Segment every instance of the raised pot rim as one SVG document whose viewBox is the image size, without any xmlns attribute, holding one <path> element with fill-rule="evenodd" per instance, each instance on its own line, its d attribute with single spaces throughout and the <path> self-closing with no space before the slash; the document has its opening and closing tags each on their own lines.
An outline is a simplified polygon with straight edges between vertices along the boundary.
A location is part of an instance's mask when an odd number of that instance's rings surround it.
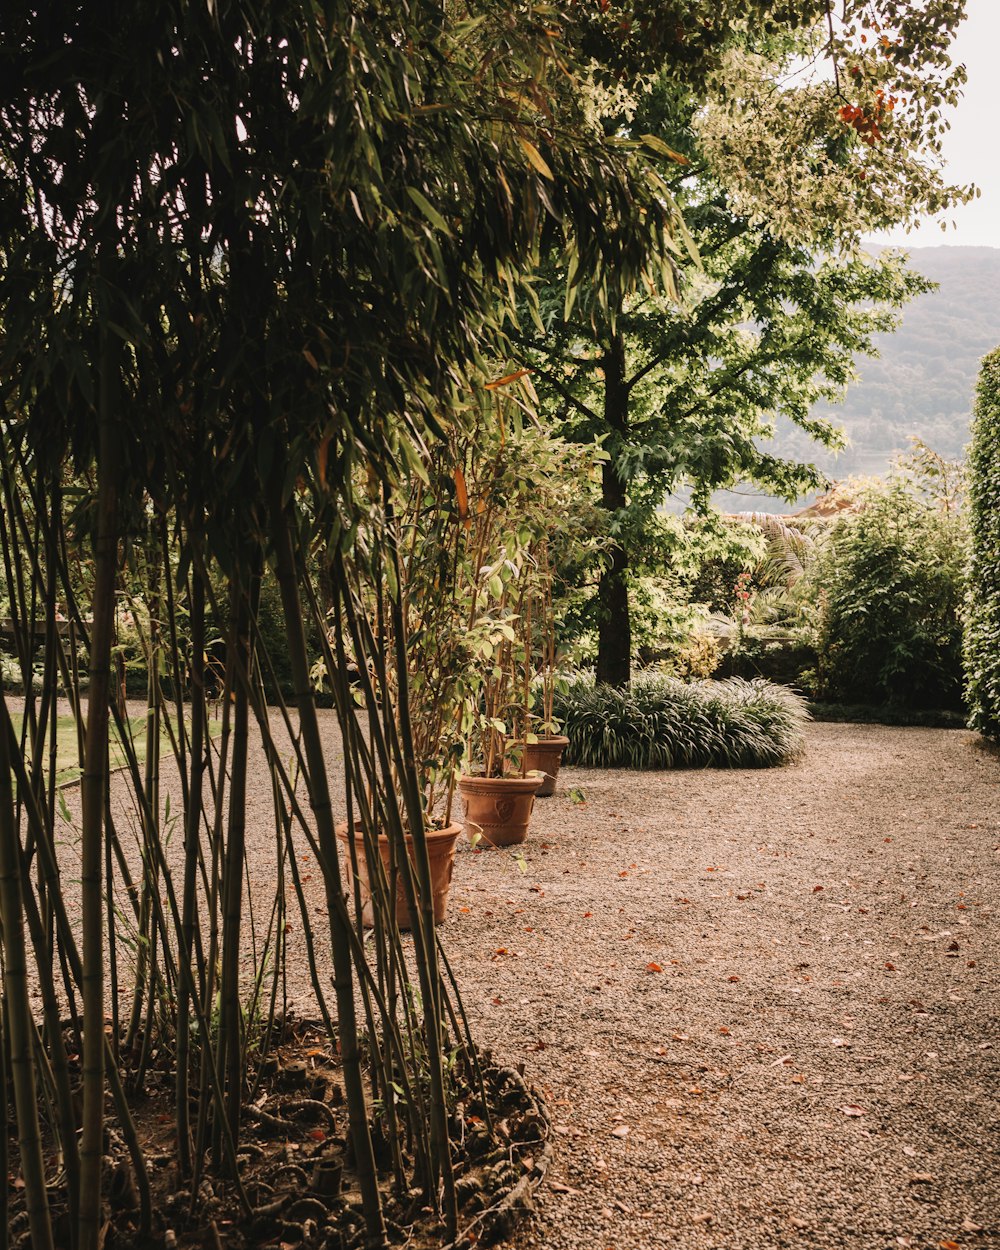
<svg viewBox="0 0 1000 1250">
<path fill-rule="evenodd" d="M 536 776 L 508 776 L 496 778 L 466 774 L 459 777 L 458 784 L 460 789 L 474 789 L 511 788 L 526 791 L 534 791 L 544 781 L 544 774 L 540 773 Z"/>
<path fill-rule="evenodd" d="M 426 830 L 426 837 L 428 842 L 445 840 L 449 837 L 457 837 L 461 835 L 465 825 L 454 822 L 443 828 Z M 348 821 L 341 821 L 336 824 L 335 829 L 336 835 L 346 841 L 348 837 Z M 360 821 L 355 821 L 354 839 L 357 843 L 364 840 L 364 834 Z M 389 842 L 388 835 L 379 832 L 378 836 L 380 841 Z M 405 837 L 408 841 L 412 841 L 412 834 L 406 832 Z"/>
</svg>

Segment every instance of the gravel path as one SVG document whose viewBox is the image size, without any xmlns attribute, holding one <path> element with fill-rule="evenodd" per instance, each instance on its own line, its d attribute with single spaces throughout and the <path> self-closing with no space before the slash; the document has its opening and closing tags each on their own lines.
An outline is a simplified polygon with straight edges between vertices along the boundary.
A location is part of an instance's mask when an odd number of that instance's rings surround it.
<svg viewBox="0 0 1000 1250">
<path fill-rule="evenodd" d="M 1000 1246 L 1000 1158 L 996 948 L 1000 836 L 998 762 L 964 732 L 822 724 L 809 727 L 807 755 L 793 766 L 771 771 L 634 773 L 568 770 L 561 780 L 585 791 L 585 805 L 561 797 L 538 801 L 523 871 L 509 854 L 463 850 L 457 861 L 446 939 L 478 1037 L 506 1059 L 525 1059 L 528 1076 L 547 1091 L 558 1134 L 556 1159 L 533 1222 L 514 1241 L 522 1250 L 643 1250 L 647 1247 L 742 1250 L 784 1247 Z"/>
<path fill-rule="evenodd" d="M 545 1090 L 557 1132 L 555 1160 L 533 1218 L 511 1243 L 516 1250 L 775 1250 L 1000 1247 L 1000 1128 L 996 949 L 1000 867 L 1000 761 L 964 732 L 820 724 L 811 726 L 803 759 L 779 770 L 640 773 L 566 770 L 560 780 L 586 797 L 539 800 L 524 856 L 459 846 L 445 939 L 477 1037 L 506 1062 L 525 1062 L 527 1077 Z M 266 769 L 251 767 L 250 880 L 265 922 L 273 885 L 274 831 Z M 295 923 L 290 941 L 290 991 L 309 1013 L 304 948 Z M 332 781 L 340 768 L 335 718 L 324 713 Z M 305 858 L 302 866 L 311 908 L 323 915 L 324 895 Z M 128 823 L 124 782 L 117 780 L 111 801 Z"/>
</svg>

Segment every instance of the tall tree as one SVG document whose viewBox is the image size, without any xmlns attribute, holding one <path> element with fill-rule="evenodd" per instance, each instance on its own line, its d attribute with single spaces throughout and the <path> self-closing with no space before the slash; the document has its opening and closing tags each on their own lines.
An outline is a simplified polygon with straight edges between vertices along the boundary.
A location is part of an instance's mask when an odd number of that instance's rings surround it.
<svg viewBox="0 0 1000 1250">
<path fill-rule="evenodd" d="M 664 193 L 671 196 L 690 232 L 686 248 L 675 251 L 676 291 L 649 291 L 610 304 L 592 297 L 580 272 L 556 260 L 541 300 L 544 331 L 521 336 L 524 362 L 535 370 L 550 408 L 573 437 L 603 437 L 606 452 L 601 497 L 614 543 L 599 582 L 597 680 L 623 686 L 629 680 L 631 656 L 629 580 L 657 559 L 657 515 L 666 495 L 682 486 L 692 487 L 695 506 L 704 509 L 713 490 L 745 479 L 789 500 L 821 482 L 812 465 L 780 461 L 766 447 L 777 421 L 790 421 L 824 446 L 837 445 L 837 428 L 810 415 L 816 400 L 837 398 L 852 377 L 854 354 L 873 351 L 873 335 L 893 324 L 891 311 L 930 286 L 891 254 L 869 255 L 858 248 L 859 231 L 901 221 L 938 204 L 968 197 L 969 190 L 945 186 L 934 163 L 938 122 L 925 102 L 909 101 L 916 116 L 894 131 L 897 96 L 883 66 L 898 54 L 898 38 L 875 26 L 873 55 L 856 32 L 863 55 L 842 70 L 856 90 L 870 77 L 881 84 L 866 104 L 838 104 L 840 60 L 830 78 L 783 83 L 781 76 L 793 52 L 819 45 L 817 30 L 759 38 L 766 55 L 754 49 L 745 31 L 732 31 L 720 59 L 729 68 L 727 80 L 680 86 L 675 75 L 662 74 L 652 87 L 632 92 L 594 82 L 591 99 L 610 134 L 627 135 L 651 157 L 660 156 Z M 741 172 L 740 153 L 752 164 L 758 144 L 773 149 L 777 132 L 786 146 L 772 212 Z M 842 59 L 847 36 L 823 25 L 822 38 L 830 54 Z M 941 85 L 934 49 L 928 49 L 927 81 Z M 947 93 L 957 92 L 961 73 L 944 72 Z M 900 80 L 916 91 L 914 69 L 908 65 Z M 946 14 L 936 35 L 945 38 Z"/>
</svg>

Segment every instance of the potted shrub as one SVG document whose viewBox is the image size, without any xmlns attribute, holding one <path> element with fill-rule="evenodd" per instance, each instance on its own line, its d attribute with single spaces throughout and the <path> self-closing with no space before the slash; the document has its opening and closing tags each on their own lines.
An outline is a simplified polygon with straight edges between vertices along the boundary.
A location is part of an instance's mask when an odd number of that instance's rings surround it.
<svg viewBox="0 0 1000 1250">
<path fill-rule="evenodd" d="M 420 804 L 429 862 L 435 924 L 445 921 L 456 843 L 464 825 L 453 818 L 455 785 L 464 748 L 461 721 L 467 694 L 465 676 L 470 652 L 461 626 L 466 608 L 461 589 L 462 581 L 449 557 L 462 542 L 455 532 L 462 527 L 454 505 L 453 444 L 447 443 L 427 456 L 425 489 L 390 501 L 395 537 L 395 555 L 386 565 L 392 585 L 384 584 L 366 605 L 371 637 L 380 639 L 376 650 L 391 655 L 400 644 L 406 658 L 405 684 L 401 687 L 398 670 L 389 664 L 369 677 L 385 696 L 384 705 L 393 709 L 397 731 L 405 689 L 408 731 L 420 781 Z M 390 839 L 380 832 L 377 842 L 379 866 L 373 869 L 375 845 L 359 820 L 350 836 L 346 820 L 337 828 L 351 876 L 359 888 L 364 924 L 374 923 L 373 876 L 384 872 L 386 885 L 395 890 L 395 917 L 400 929 L 413 927 L 406 896 Z M 413 833 L 405 832 L 405 845 L 413 858 Z M 403 795 L 394 796 L 399 812 L 407 811 Z M 367 800 L 377 804 L 377 794 Z"/>
<path fill-rule="evenodd" d="M 523 618 L 517 613 L 506 613 L 503 594 L 499 614 L 478 622 L 479 650 L 486 669 L 470 711 L 468 758 L 476 762 L 469 772 L 461 776 L 458 783 L 464 807 L 467 834 L 473 842 L 480 838 L 490 845 L 503 847 L 525 842 L 537 790 L 543 778 L 539 772 L 529 772 L 523 736 L 528 724 L 529 690 L 520 687 L 527 647 L 518 630 Z M 516 719 L 521 720 L 522 732 L 520 740 L 513 731 Z M 516 565 L 510 561 L 507 571 L 519 576 Z"/>
<path fill-rule="evenodd" d="M 554 716 L 554 702 L 561 658 L 557 644 L 555 615 L 553 603 L 553 575 L 547 539 L 543 539 L 539 545 L 537 556 L 538 575 L 535 595 L 538 605 L 538 659 L 533 691 L 540 699 L 541 710 L 540 717 L 529 715 L 524 748 L 524 766 L 527 772 L 537 772 L 542 774 L 536 797 L 546 797 L 554 794 L 563 753 L 570 740 L 558 732 L 561 727 Z M 536 719 L 540 722 L 532 729 L 531 722 Z"/>
</svg>

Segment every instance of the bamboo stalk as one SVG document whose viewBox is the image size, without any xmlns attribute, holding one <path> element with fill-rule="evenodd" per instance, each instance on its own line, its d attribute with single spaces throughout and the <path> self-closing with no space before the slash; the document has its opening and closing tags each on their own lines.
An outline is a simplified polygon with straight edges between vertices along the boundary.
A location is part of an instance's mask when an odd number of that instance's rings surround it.
<svg viewBox="0 0 1000 1250">
<path fill-rule="evenodd" d="M 111 421 L 111 354 L 107 346 L 108 330 L 103 330 L 98 473 L 97 527 L 87 722 L 85 745 L 85 765 L 81 782 L 81 922 L 83 969 L 82 996 L 84 1034 L 82 1063 L 83 1111 L 81 1142 L 81 1185 L 79 1250 L 99 1250 L 100 1233 L 104 1084 L 104 966 L 102 876 L 102 843 L 104 824 L 104 789 L 107 775 L 108 723 L 118 532 L 118 518 L 116 437 Z"/>
<path fill-rule="evenodd" d="M 32 1246 L 39 1250 L 55 1250 L 49 1214 L 35 1087 L 35 1072 L 32 1051 L 33 1027 L 29 1002 L 26 951 L 23 926 L 20 840 L 14 817 L 14 795 L 11 779 L 12 764 L 7 733 L 0 732 L 0 902 L 3 918 L 3 934 L 5 1017 L 10 1049 L 10 1073 L 14 1088 L 19 1147 Z M 6 708 L 6 697 L 0 683 L 0 696 Z"/>
<path fill-rule="evenodd" d="M 288 517 L 276 489 L 270 502 L 270 521 L 292 672 L 301 730 L 309 767 L 307 786 L 319 842 L 324 851 L 324 876 L 334 964 L 334 977 L 346 1100 L 368 1238 L 374 1246 L 385 1242 L 385 1229 L 366 1106 L 354 1002 L 349 919 L 344 901 L 335 831 L 314 696 L 311 688 L 302 615 L 297 589 L 296 568 Z"/>
</svg>

